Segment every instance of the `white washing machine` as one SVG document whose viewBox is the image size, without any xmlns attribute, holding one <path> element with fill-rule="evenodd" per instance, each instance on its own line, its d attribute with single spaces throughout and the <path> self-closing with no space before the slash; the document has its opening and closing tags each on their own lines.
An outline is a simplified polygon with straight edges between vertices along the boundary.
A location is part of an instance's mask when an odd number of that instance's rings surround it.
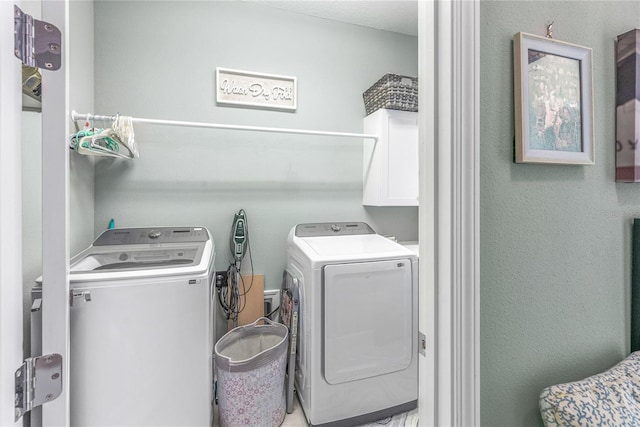
<svg viewBox="0 0 640 427">
<path fill-rule="evenodd" d="M 300 303 L 299 335 L 296 369 L 296 390 L 309 425 L 349 426 L 362 424 L 413 409 L 417 406 L 418 390 L 418 267 L 416 254 L 403 246 L 375 233 L 366 223 L 339 223 L 299 224 L 291 230 L 288 240 L 288 271 L 299 285 Z"/>
<path fill-rule="evenodd" d="M 211 298 L 215 246 L 208 230 L 202 227 L 159 227 L 155 228 L 127 228 L 107 230 L 88 248 L 71 259 L 70 272 L 71 303 L 70 312 L 70 386 L 71 426 L 156 426 L 169 425 L 212 426 L 212 393 L 213 309 Z M 41 318 L 38 301 L 42 290 L 38 285 L 33 291 L 32 326 L 32 355 L 41 355 Z M 41 420 L 37 411 L 32 418 L 32 425 L 39 425 Z"/>
</svg>

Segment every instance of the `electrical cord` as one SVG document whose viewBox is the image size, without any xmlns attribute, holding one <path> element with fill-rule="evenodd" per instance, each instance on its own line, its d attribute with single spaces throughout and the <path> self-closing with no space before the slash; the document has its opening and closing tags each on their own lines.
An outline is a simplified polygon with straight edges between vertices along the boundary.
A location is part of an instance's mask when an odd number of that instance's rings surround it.
<svg viewBox="0 0 640 427">
<path fill-rule="evenodd" d="M 227 320 L 237 321 L 239 313 L 245 309 L 247 304 L 246 297 L 252 288 L 253 284 L 254 269 L 251 251 L 248 218 L 242 208 L 238 213 L 244 215 L 244 233 L 246 240 L 247 252 L 249 253 L 249 257 L 251 272 L 251 281 L 247 286 L 243 277 L 240 273 L 242 268 L 244 254 L 238 258 L 231 248 L 231 254 L 234 261 L 230 263 L 226 271 L 227 277 L 227 282 L 223 286 L 217 287 L 218 300 Z M 240 293 L 240 285 L 243 289 Z"/>
<path fill-rule="evenodd" d="M 271 316 L 277 312 L 280 308 L 280 306 L 277 307 L 269 313 L 264 316 L 268 318 L 269 319 L 271 319 Z"/>
<path fill-rule="evenodd" d="M 254 276 L 254 270 L 251 249 L 251 245 L 250 236 L 248 215 L 243 211 L 245 218 L 245 230 L 247 246 L 247 251 L 249 255 L 250 268 L 251 272 L 251 281 L 247 289 L 245 283 L 243 276 L 240 274 L 238 276 L 242 285 L 242 293 L 239 292 L 239 284 L 236 284 L 236 288 L 238 291 L 238 313 L 242 312 L 246 307 L 247 299 L 246 297 L 252 288 L 253 284 Z M 240 273 L 242 260 L 244 260 L 244 255 L 238 264 L 238 274 Z"/>
<path fill-rule="evenodd" d="M 229 287 L 228 278 L 226 283 L 221 286 L 216 286 L 218 301 L 225 315 L 225 317 L 228 321 L 230 319 L 233 311 L 230 302 L 228 292 Z M 229 276 L 229 268 L 227 271 L 227 279 Z"/>
</svg>

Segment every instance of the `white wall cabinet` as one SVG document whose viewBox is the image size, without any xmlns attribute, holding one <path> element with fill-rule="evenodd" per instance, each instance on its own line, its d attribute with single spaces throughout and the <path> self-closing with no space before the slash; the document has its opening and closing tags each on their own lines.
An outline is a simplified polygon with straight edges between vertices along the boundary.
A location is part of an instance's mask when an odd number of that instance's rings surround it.
<svg viewBox="0 0 640 427">
<path fill-rule="evenodd" d="M 385 109 L 380 109 L 364 118 L 364 134 L 377 134 L 379 138 L 376 144 L 370 140 L 364 140 L 363 185 L 363 205 L 376 206 L 418 206 L 418 113 Z"/>
</svg>

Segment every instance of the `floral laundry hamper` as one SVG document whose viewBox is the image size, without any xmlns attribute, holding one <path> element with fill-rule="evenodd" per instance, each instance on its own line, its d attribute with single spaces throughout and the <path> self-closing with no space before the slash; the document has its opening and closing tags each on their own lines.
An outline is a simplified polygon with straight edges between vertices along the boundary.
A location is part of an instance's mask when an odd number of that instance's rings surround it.
<svg viewBox="0 0 640 427">
<path fill-rule="evenodd" d="M 264 317 L 249 325 L 234 328 L 222 337 L 215 345 L 215 367 L 217 378 L 218 404 L 220 427 L 243 426 L 277 427 L 283 422 L 286 410 L 285 391 L 285 375 L 288 344 L 288 328 L 281 324 L 272 322 Z M 257 324 L 264 320 L 264 325 Z"/>
</svg>

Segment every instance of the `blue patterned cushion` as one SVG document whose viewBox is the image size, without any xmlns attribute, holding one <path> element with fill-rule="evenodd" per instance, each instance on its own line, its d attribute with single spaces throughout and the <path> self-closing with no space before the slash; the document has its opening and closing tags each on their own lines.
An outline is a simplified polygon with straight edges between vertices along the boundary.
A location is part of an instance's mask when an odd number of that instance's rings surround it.
<svg viewBox="0 0 640 427">
<path fill-rule="evenodd" d="M 541 393 L 539 401 L 541 416 L 546 427 L 565 426 L 640 426 L 640 351 L 634 353 L 607 371 L 575 382 L 550 386 L 544 389 Z"/>
</svg>

